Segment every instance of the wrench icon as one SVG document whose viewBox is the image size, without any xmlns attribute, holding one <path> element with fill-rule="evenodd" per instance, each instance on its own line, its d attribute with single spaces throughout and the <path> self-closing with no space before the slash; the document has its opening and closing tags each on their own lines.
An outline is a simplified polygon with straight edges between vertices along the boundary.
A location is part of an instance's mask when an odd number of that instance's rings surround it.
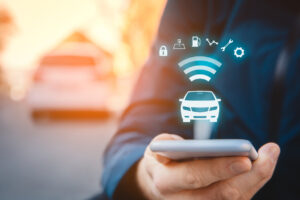
<svg viewBox="0 0 300 200">
<path fill-rule="evenodd" d="M 221 50 L 224 52 L 228 45 L 229 46 L 232 42 L 233 44 L 233 40 L 231 39 L 230 39 L 229 40 L 225 46 L 221 47 Z"/>
</svg>

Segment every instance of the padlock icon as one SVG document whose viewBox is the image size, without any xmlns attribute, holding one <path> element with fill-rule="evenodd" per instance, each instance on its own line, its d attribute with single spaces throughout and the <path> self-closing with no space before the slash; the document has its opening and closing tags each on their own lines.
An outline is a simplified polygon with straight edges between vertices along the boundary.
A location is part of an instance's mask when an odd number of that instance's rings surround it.
<svg viewBox="0 0 300 200">
<path fill-rule="evenodd" d="M 164 45 L 162 45 L 159 50 L 159 56 L 168 56 L 168 51 L 166 46 Z"/>
</svg>

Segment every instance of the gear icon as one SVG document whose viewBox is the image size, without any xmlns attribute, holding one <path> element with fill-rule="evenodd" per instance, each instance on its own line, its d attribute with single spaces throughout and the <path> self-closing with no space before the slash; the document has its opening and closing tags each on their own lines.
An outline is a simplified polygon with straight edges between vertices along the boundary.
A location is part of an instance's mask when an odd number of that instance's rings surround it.
<svg viewBox="0 0 300 200">
<path fill-rule="evenodd" d="M 237 47 L 234 51 L 234 55 L 239 58 L 243 57 L 244 55 L 244 49 L 240 47 Z"/>
</svg>

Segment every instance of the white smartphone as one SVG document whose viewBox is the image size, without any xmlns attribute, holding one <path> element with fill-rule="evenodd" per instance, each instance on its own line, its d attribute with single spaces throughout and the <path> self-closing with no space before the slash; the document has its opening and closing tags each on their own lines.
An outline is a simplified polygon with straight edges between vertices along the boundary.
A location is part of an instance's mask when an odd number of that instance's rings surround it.
<svg viewBox="0 0 300 200">
<path fill-rule="evenodd" d="M 256 160 L 258 156 L 257 152 L 253 146 L 250 141 L 242 139 L 210 139 L 206 140 L 165 140 L 155 141 L 151 143 L 150 148 L 152 151 L 169 158 L 173 160 L 183 160 L 199 158 L 219 157 L 230 156 L 247 156 L 252 160 Z"/>
</svg>

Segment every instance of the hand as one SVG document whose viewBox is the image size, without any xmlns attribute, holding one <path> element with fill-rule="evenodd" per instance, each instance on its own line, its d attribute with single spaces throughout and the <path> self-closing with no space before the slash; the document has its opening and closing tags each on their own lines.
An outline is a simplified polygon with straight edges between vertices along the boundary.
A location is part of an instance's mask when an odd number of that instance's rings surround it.
<svg viewBox="0 0 300 200">
<path fill-rule="evenodd" d="M 176 162 L 152 152 L 148 146 L 143 157 L 139 162 L 137 168 L 137 182 L 144 195 L 149 199 L 170 199 L 174 200 L 204 199 L 214 200 L 223 199 L 227 200 L 247 199 L 251 199 L 254 195 L 272 176 L 280 151 L 279 146 L 273 143 L 269 143 L 262 146 L 258 152 L 259 156 L 257 160 L 252 163 L 247 157 L 226 157 L 186 161 L 184 162 Z M 176 135 L 166 134 L 161 134 L 152 140 L 176 140 L 182 138 Z"/>
</svg>

